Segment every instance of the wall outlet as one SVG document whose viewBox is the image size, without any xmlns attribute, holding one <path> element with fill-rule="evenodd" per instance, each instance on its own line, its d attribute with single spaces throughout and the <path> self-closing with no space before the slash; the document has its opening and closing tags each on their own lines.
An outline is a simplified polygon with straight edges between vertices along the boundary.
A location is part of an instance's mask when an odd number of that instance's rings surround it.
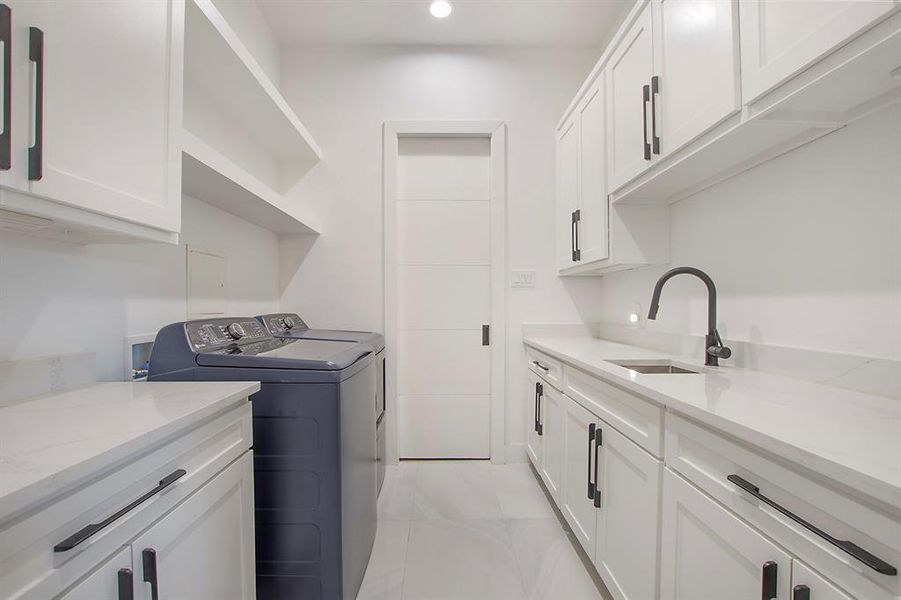
<svg viewBox="0 0 901 600">
<path fill-rule="evenodd" d="M 513 270 L 511 275 L 511 288 L 535 288 L 535 270 Z"/>
</svg>

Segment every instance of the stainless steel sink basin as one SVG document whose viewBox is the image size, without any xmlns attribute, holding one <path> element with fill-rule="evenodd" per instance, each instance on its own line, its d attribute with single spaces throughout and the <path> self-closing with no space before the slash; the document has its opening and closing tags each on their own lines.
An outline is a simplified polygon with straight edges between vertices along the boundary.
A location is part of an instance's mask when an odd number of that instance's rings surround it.
<svg viewBox="0 0 901 600">
<path fill-rule="evenodd" d="M 628 361 L 608 361 L 612 363 L 642 374 L 698 374 L 698 372 L 677 366 L 667 361 L 650 362 Z"/>
</svg>

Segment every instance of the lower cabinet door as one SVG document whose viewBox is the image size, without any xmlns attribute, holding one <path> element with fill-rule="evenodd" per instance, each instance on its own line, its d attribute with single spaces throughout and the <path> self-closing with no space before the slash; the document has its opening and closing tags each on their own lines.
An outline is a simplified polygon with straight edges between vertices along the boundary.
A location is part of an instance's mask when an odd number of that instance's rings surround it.
<svg viewBox="0 0 901 600">
<path fill-rule="evenodd" d="M 255 596 L 254 517 L 252 452 L 247 452 L 197 491 L 132 543 L 136 584 L 140 592 L 135 598 L 149 600 L 162 599 L 183 600 L 204 599 L 229 600 L 253 600 Z"/>
<path fill-rule="evenodd" d="M 545 382 L 540 382 L 540 401 L 542 444 L 542 461 L 541 476 L 558 507 L 561 503 L 564 459 L 564 397 L 561 393 Z"/>
<path fill-rule="evenodd" d="M 539 404 L 540 400 L 539 393 L 539 389 L 540 378 L 530 371 L 528 373 L 525 398 L 527 405 L 528 422 L 527 424 L 526 447 L 528 456 L 534 467 L 540 471 L 541 467 L 542 451 L 542 437 L 539 432 Z"/>
<path fill-rule="evenodd" d="M 661 550 L 661 600 L 733 599 L 738 600 L 785 600 L 790 598 L 791 570 L 792 562 L 791 557 L 746 523 L 679 476 L 665 468 L 664 472 L 663 523 Z"/>
<path fill-rule="evenodd" d="M 561 510 L 570 527 L 588 555 L 593 558 L 595 550 L 596 518 L 597 510 L 593 504 L 594 490 L 594 464 L 595 436 L 598 419 L 578 403 L 564 396 L 565 417 L 565 471 Z"/>
<path fill-rule="evenodd" d="M 662 466 L 661 462 L 601 420 L 595 437 L 600 437 L 597 471 L 597 489 L 596 493 L 597 519 L 595 565 L 602 578 L 617 599 L 640 600 L 655 598 L 657 594 L 658 568 L 659 499 Z M 703 600 L 709 596 L 685 596 L 686 600 Z M 726 595 L 720 598 L 738 598 Z"/>
<path fill-rule="evenodd" d="M 791 583 L 792 593 L 791 600 L 852 600 L 852 598 L 824 579 L 804 563 L 794 558 L 792 565 L 792 572 Z"/>
<path fill-rule="evenodd" d="M 73 588 L 57 597 L 57 600 L 126 600 L 132 598 L 135 583 L 135 579 L 132 568 L 132 550 L 130 546 L 126 546 Z"/>
</svg>

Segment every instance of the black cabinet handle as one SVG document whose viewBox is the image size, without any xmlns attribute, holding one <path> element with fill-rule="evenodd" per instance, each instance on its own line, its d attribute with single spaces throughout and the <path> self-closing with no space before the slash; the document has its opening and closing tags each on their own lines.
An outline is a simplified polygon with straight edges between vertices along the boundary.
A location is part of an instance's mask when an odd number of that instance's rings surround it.
<svg viewBox="0 0 901 600">
<path fill-rule="evenodd" d="M 592 450 L 594 443 L 596 424 L 594 423 L 590 423 L 588 429 L 588 458 L 587 497 L 589 500 L 594 498 L 595 487 L 596 483 L 592 482 Z"/>
<path fill-rule="evenodd" d="M 650 85 L 644 85 L 642 89 L 642 106 L 643 128 L 643 137 L 644 159 L 648 161 L 651 160 L 651 146 L 648 141 L 647 105 L 650 99 Z"/>
<path fill-rule="evenodd" d="M 831 544 L 837 547 L 872 569 L 884 575 L 897 576 L 896 568 L 850 541 L 846 540 L 840 540 L 834 537 L 760 493 L 759 488 L 736 474 L 731 474 L 727 476 L 728 480 L 753 496 Z"/>
<path fill-rule="evenodd" d="M 535 432 L 539 432 L 539 389 L 540 383 L 536 382 L 535 386 L 534 399 L 534 414 L 533 427 Z"/>
<path fill-rule="evenodd" d="M 151 600 L 159 600 L 159 584 L 157 568 L 157 555 L 155 549 L 149 548 L 142 551 L 142 559 L 143 581 L 150 584 L 151 588 Z"/>
<path fill-rule="evenodd" d="M 660 78 L 656 75 L 652 77 L 651 84 L 651 103 L 652 133 L 652 141 L 653 153 L 659 155 L 660 153 L 660 137 L 658 136 L 657 121 L 657 98 L 660 92 Z"/>
<path fill-rule="evenodd" d="M 595 433 L 594 462 L 594 488 L 593 495 L 594 505 L 597 509 L 601 507 L 601 497 L 602 493 L 600 488 L 599 471 L 599 450 L 603 442 L 603 430 L 598 426 Z"/>
<path fill-rule="evenodd" d="M 811 596 L 809 587 L 805 585 L 798 585 L 793 588 L 792 600 L 810 600 Z"/>
<path fill-rule="evenodd" d="M 533 359 L 532 364 L 533 364 L 537 367 L 545 372 L 549 372 L 549 368 L 538 361 Z"/>
<path fill-rule="evenodd" d="M 11 15 L 11 10 L 6 4 L 0 4 L 0 41 L 3 45 L 3 81 L 2 85 L 3 107 L 3 129 L 0 135 L 0 170 L 9 170 L 11 166 L 11 119 L 12 97 L 11 88 L 12 66 L 11 56 L 12 52 L 11 44 L 12 40 Z"/>
<path fill-rule="evenodd" d="M 101 522 L 87 525 L 69 537 L 54 546 L 54 552 L 65 552 L 74 548 L 92 536 L 141 504 L 151 497 L 159 493 L 186 474 L 185 469 L 178 469 L 160 480 L 157 486 Z"/>
<path fill-rule="evenodd" d="M 133 573 L 131 569 L 123 568 L 118 570 L 117 593 L 117 600 L 134 600 L 133 577 Z"/>
<path fill-rule="evenodd" d="M 581 217 L 581 212 L 579 208 L 573 212 L 574 245 L 573 261 L 577 262 L 581 260 L 581 255 L 579 233 Z"/>
<path fill-rule="evenodd" d="M 44 35 L 41 29 L 34 27 L 29 27 L 29 60 L 35 63 L 34 133 L 34 144 L 28 148 L 28 180 L 34 181 L 42 179 L 43 153 L 44 72 Z"/>
<path fill-rule="evenodd" d="M 576 213 L 574 210 L 571 214 L 571 258 L 572 262 L 577 262 L 576 232 L 577 223 L 576 218 Z"/>
<path fill-rule="evenodd" d="M 538 425 L 537 432 L 539 436 L 543 436 L 543 424 L 541 421 L 541 401 L 543 397 L 543 384 L 539 382 L 537 385 L 538 415 Z"/>
<path fill-rule="evenodd" d="M 778 588 L 777 584 L 778 576 L 778 564 L 773 561 L 767 561 L 762 568 L 762 583 L 761 600 L 776 600 Z"/>
</svg>

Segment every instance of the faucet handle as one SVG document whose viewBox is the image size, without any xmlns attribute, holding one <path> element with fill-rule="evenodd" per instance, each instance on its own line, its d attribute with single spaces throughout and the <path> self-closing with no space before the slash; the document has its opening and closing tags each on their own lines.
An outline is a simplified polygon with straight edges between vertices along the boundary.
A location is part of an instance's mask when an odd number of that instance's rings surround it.
<svg viewBox="0 0 901 600">
<path fill-rule="evenodd" d="M 718 346 L 711 346 L 707 348 L 707 352 L 709 355 L 724 359 L 728 359 L 732 356 L 732 352 L 730 348 L 722 345 Z"/>
</svg>

